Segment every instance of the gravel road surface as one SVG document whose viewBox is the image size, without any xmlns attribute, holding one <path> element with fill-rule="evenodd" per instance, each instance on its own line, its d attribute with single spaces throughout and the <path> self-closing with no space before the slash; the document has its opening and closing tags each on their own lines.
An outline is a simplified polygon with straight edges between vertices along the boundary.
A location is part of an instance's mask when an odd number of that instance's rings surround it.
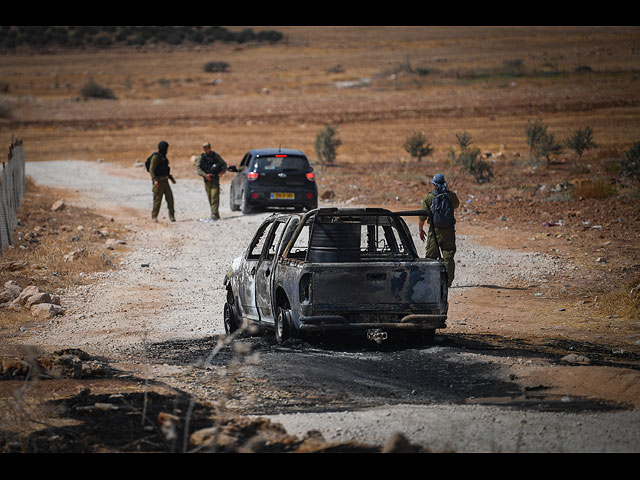
<svg viewBox="0 0 640 480">
<path fill-rule="evenodd" d="M 150 223 L 151 185 L 144 168 L 121 167 L 94 162 L 56 161 L 27 163 L 27 174 L 40 184 L 69 190 L 75 194 L 66 200 L 68 204 L 92 208 L 107 216 L 112 216 L 129 230 L 126 248 L 114 252 L 114 263 L 120 264 L 118 269 L 98 275 L 95 282 L 68 292 L 63 296 L 68 313 L 29 340 L 46 348 L 80 348 L 93 355 L 100 355 L 122 363 L 143 363 L 149 345 L 176 342 L 197 342 L 223 334 L 222 313 L 224 294 L 222 283 L 227 268 L 233 258 L 242 254 L 250 238 L 267 213 L 248 215 L 230 211 L 228 204 L 228 184 L 223 184 L 221 199 L 222 222 L 207 223 L 208 207 L 202 183 L 198 178 L 180 179 L 172 186 L 176 202 L 176 223 L 169 223 L 164 203 L 158 224 Z M 633 410 L 544 411 L 500 405 L 452 403 L 442 399 L 428 401 L 425 396 L 425 403 L 377 400 L 374 406 L 360 400 L 348 411 L 299 411 L 292 407 L 263 415 L 282 424 L 290 434 L 303 437 L 310 430 L 319 430 L 328 441 L 354 441 L 382 446 L 395 432 L 400 432 L 412 442 L 436 451 L 477 452 L 640 452 L 640 414 Z M 473 239 L 460 236 L 457 258 L 464 266 L 453 287 L 464 288 L 485 284 L 510 284 L 534 279 L 562 267 L 555 260 L 540 254 L 499 250 L 473 243 Z M 449 355 L 459 364 L 488 361 L 458 354 L 450 346 L 443 345 L 416 350 L 412 360 L 423 364 L 436 356 Z M 181 388 L 189 388 L 188 381 L 180 375 L 190 367 L 167 363 L 148 369 L 148 374 Z M 394 361 L 394 353 L 357 351 L 343 353 L 348 359 L 383 364 Z M 289 359 L 314 356 L 314 351 L 289 353 L 285 350 L 269 353 L 285 363 Z M 250 375 L 269 375 L 273 370 L 250 367 Z M 350 393 L 347 381 L 340 386 L 348 397 Z M 410 225 L 417 243 L 417 225 Z M 492 359 L 497 365 L 506 360 Z"/>
</svg>

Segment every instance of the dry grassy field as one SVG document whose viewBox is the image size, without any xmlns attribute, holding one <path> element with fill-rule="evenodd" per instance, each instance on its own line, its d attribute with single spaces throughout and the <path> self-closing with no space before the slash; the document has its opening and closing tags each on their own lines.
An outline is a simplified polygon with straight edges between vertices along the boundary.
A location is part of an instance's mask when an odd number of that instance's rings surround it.
<svg viewBox="0 0 640 480">
<path fill-rule="evenodd" d="M 0 141 L 8 146 L 13 135 L 23 140 L 28 161 L 65 159 L 98 160 L 126 165 L 145 159 L 161 140 L 169 141 L 171 166 L 177 177 L 193 177 L 192 155 L 200 153 L 202 141 L 208 141 L 232 165 L 250 148 L 277 146 L 303 149 L 315 164 L 321 193 L 331 191 L 336 201 L 400 208 L 419 206 L 433 174 L 441 171 L 463 200 L 473 199 L 461 214 L 460 229 L 484 229 L 487 242 L 519 248 L 526 245 L 548 251 L 548 232 L 541 231 L 541 223 L 564 221 L 564 235 L 577 258 L 612 239 L 609 270 L 597 270 L 617 285 L 632 281 L 637 272 L 637 238 L 640 222 L 637 182 L 620 175 L 621 154 L 640 139 L 640 74 L 637 69 L 640 52 L 640 28 L 630 27 L 272 27 L 285 35 L 278 44 L 215 44 L 207 46 L 163 46 L 75 51 L 56 50 L 5 53 L 0 57 L 3 115 L 0 119 Z M 536 164 L 530 160 L 525 125 L 539 118 L 560 141 L 577 129 L 591 126 L 597 147 L 587 151 L 578 164 L 576 154 L 567 148 L 548 162 Z M 451 149 L 458 151 L 456 133 L 467 132 L 493 168 L 493 181 L 481 185 L 449 160 Z M 314 147 L 316 135 L 328 124 L 336 125 L 341 142 L 334 165 L 320 165 Z M 435 151 L 418 163 L 403 148 L 404 140 L 415 131 L 423 131 Z M 111 90 L 115 99 L 85 98 L 79 92 L 89 81 Z M 586 191 L 557 191 L 558 184 L 588 181 Z M 226 62 L 226 71 L 215 73 L 204 71 L 207 62 Z M 499 218 L 509 218 L 510 235 L 504 236 Z M 588 225 L 605 225 L 606 231 L 585 229 Z M 144 175 L 143 170 L 131 168 L 131 175 Z M 590 254 L 584 263 L 591 269 L 593 261 Z"/>
<path fill-rule="evenodd" d="M 118 171 L 145 179 L 147 172 L 133 164 L 144 161 L 162 139 L 168 141 L 172 172 L 176 178 L 196 178 L 191 157 L 201 152 L 201 144 L 208 140 L 229 164 L 237 164 L 249 148 L 278 147 L 303 149 L 316 169 L 320 193 L 331 197 L 330 202 L 403 209 L 419 207 L 434 173 L 443 173 L 462 201 L 456 230 L 482 244 L 559 257 L 577 268 L 549 279 L 550 297 L 545 304 L 525 293 L 476 289 L 471 299 L 454 290 L 452 308 L 479 311 L 478 323 L 490 338 L 501 309 L 524 321 L 509 325 L 509 335 L 555 337 L 549 325 L 561 324 L 567 337 L 637 353 L 640 315 L 640 184 L 621 174 L 622 153 L 640 140 L 640 27 L 335 27 L 275 26 L 285 37 L 275 44 L 228 44 L 130 47 L 72 51 L 53 48 L 0 52 L 0 145 L 9 146 L 13 137 L 23 140 L 27 161 L 66 160 L 102 161 L 132 168 Z M 99 255 L 91 255 L 72 267 L 54 258 L 57 242 L 78 232 L 46 227 L 51 205 L 62 193 L 31 183 L 16 233 L 26 247 L 7 250 L 0 260 L 0 285 L 12 278 L 53 290 L 86 281 L 85 272 L 114 268 Z M 538 118 L 561 141 L 577 130 L 590 126 L 596 146 L 580 158 L 568 148 L 539 163 L 530 158 L 525 126 Z M 467 132 L 495 175 L 488 183 L 480 183 L 451 161 L 451 151 L 459 152 L 456 134 Z M 83 224 L 87 231 L 104 226 L 124 236 L 126 231 L 106 213 L 75 209 L 59 213 L 61 226 Z M 322 165 L 314 148 L 316 136 L 328 123 L 335 126 L 341 141 L 334 164 Z M 418 162 L 403 149 L 404 141 L 414 132 L 423 132 L 435 151 Z M 91 82 L 112 91 L 114 99 L 83 97 L 81 89 Z M 29 315 L 13 313 L 0 322 L 7 336 Z M 204 70 L 207 62 L 226 62 L 228 70 L 215 73 Z M 84 234 L 77 245 L 92 249 L 93 238 Z M 28 268 L 17 271 L 7 267 L 12 262 L 26 262 Z M 64 274 L 54 277 L 43 274 L 46 265 Z"/>
<path fill-rule="evenodd" d="M 61 159 L 100 160 L 127 165 L 144 160 L 162 139 L 168 141 L 173 171 L 179 176 L 194 176 L 191 156 L 200 152 L 202 141 L 207 141 L 232 165 L 250 148 L 277 146 L 303 149 L 317 166 L 321 193 L 331 189 L 337 200 L 392 207 L 418 206 L 434 172 L 445 173 L 450 186 L 467 198 L 473 194 L 476 217 L 485 227 L 501 215 L 526 225 L 560 220 L 568 211 L 581 212 L 574 220 L 599 221 L 589 215 L 608 217 L 609 207 L 593 209 L 571 197 L 553 197 L 546 187 L 577 179 L 617 183 L 611 188 L 580 197 L 605 196 L 625 221 L 614 229 L 630 239 L 638 232 L 637 185 L 619 175 L 621 154 L 640 139 L 640 29 L 636 27 L 285 27 L 269 27 L 284 33 L 283 41 L 273 44 L 215 44 L 207 46 L 163 46 L 75 51 L 54 50 L 5 53 L 0 57 L 3 115 L 0 119 L 0 142 L 8 145 L 13 135 L 23 140 L 28 161 Z M 578 165 L 575 154 L 567 148 L 549 164 L 532 165 L 524 126 L 535 119 L 541 119 L 560 141 L 579 128 L 592 127 L 597 148 L 587 151 Z M 457 149 L 456 133 L 471 134 L 472 146 L 492 153 L 493 181 L 482 185 L 450 163 L 450 149 Z M 341 143 L 334 166 L 320 166 L 314 148 L 315 137 L 328 124 L 336 125 Z M 402 144 L 415 131 L 423 131 L 435 152 L 420 162 L 411 159 Z M 116 99 L 83 98 L 80 91 L 89 81 L 111 90 Z M 229 66 L 225 72 L 211 73 L 203 69 L 207 62 L 224 62 Z M 582 234 L 578 237 L 588 245 L 594 240 Z M 141 169 L 132 169 L 132 175 L 142 175 Z"/>
</svg>

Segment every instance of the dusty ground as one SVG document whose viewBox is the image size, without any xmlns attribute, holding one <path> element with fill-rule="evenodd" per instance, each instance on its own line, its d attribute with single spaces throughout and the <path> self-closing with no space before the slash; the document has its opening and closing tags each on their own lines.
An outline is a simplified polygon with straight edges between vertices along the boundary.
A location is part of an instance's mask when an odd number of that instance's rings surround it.
<svg viewBox="0 0 640 480">
<path fill-rule="evenodd" d="M 633 413 L 638 400 L 639 321 L 636 310 L 626 310 L 629 290 L 640 271 L 637 240 L 640 219 L 637 188 L 616 171 L 616 158 L 638 139 L 638 81 L 631 67 L 637 54 L 638 29 L 526 29 L 420 29 L 305 29 L 287 26 L 288 44 L 274 47 L 214 47 L 196 50 L 4 56 L 1 60 L 13 117 L 2 120 L 1 138 L 8 144 L 12 133 L 24 140 L 28 160 L 84 160 L 92 163 L 86 169 L 53 164 L 31 173 L 40 183 L 68 189 L 59 193 L 74 207 L 91 207 L 125 244 L 108 253 L 113 268 L 57 286 L 52 276 L 31 273 L 31 281 L 60 288 L 69 310 L 51 324 L 3 324 L 4 349 L 13 354 L 19 345 L 34 345 L 45 349 L 78 348 L 101 365 L 79 379 L 25 384 L 23 379 L 2 381 L 5 399 L 28 384 L 31 399 L 58 397 L 43 418 L 64 418 L 76 429 L 46 428 L 21 444 L 12 438 L 9 449 L 54 450 L 52 438 L 72 430 L 58 448 L 76 451 L 184 450 L 183 437 L 166 442 L 156 416 L 161 412 L 190 412 L 189 392 L 214 403 L 196 403 L 190 431 L 230 414 L 273 414 L 298 437 L 283 439 L 274 450 L 304 449 L 299 442 L 310 428 L 285 415 L 298 410 L 317 411 L 323 402 L 332 401 L 337 411 L 367 408 L 366 395 L 343 385 L 337 391 L 311 399 L 272 372 L 236 377 L 225 375 L 237 354 L 225 346 L 211 365 L 185 373 L 185 366 L 209 356 L 222 334 L 220 285 L 228 260 L 239 253 L 261 217 L 231 217 L 219 227 L 199 222 L 207 207 L 189 159 L 206 139 L 232 164 L 250 147 L 273 145 L 301 148 L 313 158 L 315 134 L 328 122 L 337 123 L 342 141 L 336 166 L 318 166 L 320 192 L 333 191 L 336 203 L 378 205 L 394 208 L 417 208 L 433 173 L 443 172 L 464 203 L 458 215 L 458 278 L 450 294 L 450 322 L 434 350 L 392 350 L 383 356 L 389 370 L 393 359 L 421 368 L 426 354 L 432 363 L 441 358 L 473 358 L 477 351 L 483 365 L 497 365 L 508 385 L 495 381 L 493 394 L 463 375 L 451 392 L 436 393 L 424 384 L 413 397 L 394 397 L 382 386 L 374 404 L 412 400 L 422 408 L 436 408 L 444 402 L 490 405 L 542 388 L 547 398 L 587 398 L 607 413 L 618 402 Z M 171 143 L 169 155 L 177 178 L 178 224 L 149 225 L 143 213 L 150 198 L 144 173 L 133 162 L 143 161 L 161 138 Z M 543 118 L 560 137 L 585 124 L 593 127 L 598 147 L 575 166 L 569 152 L 537 167 L 528 162 L 523 125 L 533 118 Z M 493 153 L 495 179 L 481 186 L 447 162 L 457 132 L 469 131 L 477 147 Z M 118 413 L 148 428 L 149 438 L 138 435 L 111 445 L 106 431 L 78 433 L 78 426 L 115 411 L 96 409 L 95 404 L 114 403 L 113 393 L 124 394 L 130 409 Z M 337 347 L 295 346 L 284 352 L 265 339 L 246 340 L 257 357 L 278 359 L 323 356 Z M 560 183 L 578 179 L 607 180 L 616 190 L 604 199 L 586 198 L 555 190 Z M 400 144 L 414 130 L 424 130 L 437 151 L 419 164 L 411 163 Z M 89 78 L 113 88 L 119 100 L 77 100 L 77 90 Z M 510 77 L 499 74 L 478 74 L 518 58 L 529 68 L 554 74 Z M 441 444 L 412 432 L 424 450 L 477 451 L 468 442 Z M 233 438 L 245 439 L 270 426 L 219 422 Z M 347 437 L 334 432 L 341 419 L 325 414 L 315 425 L 334 445 Z M 359 365 L 380 369 L 374 355 L 350 346 L 343 355 Z M 233 71 L 213 77 L 202 72 L 202 63 L 216 59 L 228 60 Z M 567 365 L 558 359 L 575 351 L 591 359 L 588 365 Z M 415 76 L 400 68 L 408 62 L 433 68 L 434 74 Z M 637 450 L 636 437 L 623 435 L 613 451 Z M 378 449 L 387 439 L 379 427 L 380 435 L 353 435 Z M 394 371 L 389 392 L 417 381 Z M 493 451 L 525 451 L 521 442 L 500 444 L 495 433 Z M 554 450 L 603 451 L 603 445 L 561 445 Z M 171 66 L 154 80 L 144 73 L 171 57 Z M 337 88 L 335 81 L 359 81 L 364 77 L 372 82 L 356 88 Z M 30 414 L 11 422 L 31 432 Z M 236 387 L 258 399 L 249 408 Z M 443 371 L 460 374 L 455 362 L 446 363 Z M 591 75 L 574 73 L 579 65 L 590 65 Z M 225 251 L 222 259 L 201 254 L 211 250 Z M 120 183 L 105 181 L 109 172 L 124 178 Z M 84 447 L 72 438 L 96 437 Z M 572 438 L 586 438 L 595 432 L 576 431 Z M 549 442 L 550 436 L 529 433 L 533 438 Z M 279 388 L 267 388 L 266 377 Z M 206 372 L 219 376 L 210 383 Z"/>
</svg>

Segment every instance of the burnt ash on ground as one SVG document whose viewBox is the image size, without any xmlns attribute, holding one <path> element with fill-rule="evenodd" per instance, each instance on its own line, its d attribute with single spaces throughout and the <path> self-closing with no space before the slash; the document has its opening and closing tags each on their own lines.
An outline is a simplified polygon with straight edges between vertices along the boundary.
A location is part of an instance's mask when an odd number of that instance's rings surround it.
<svg viewBox="0 0 640 480">
<path fill-rule="evenodd" d="M 259 361 L 241 366 L 235 375 L 252 400 L 242 403 L 242 394 L 237 392 L 231 396 L 241 404 L 239 413 L 251 415 L 269 415 L 283 413 L 344 411 L 392 404 L 497 404 L 542 411 L 591 411 L 616 410 L 625 407 L 609 402 L 572 397 L 571 401 L 546 393 L 548 386 L 524 387 L 514 381 L 505 380 L 509 375 L 505 366 L 493 361 L 491 357 L 515 357 L 560 363 L 560 358 L 568 351 L 589 355 L 595 365 L 615 366 L 639 369 L 639 357 L 630 353 L 616 355 L 605 347 L 577 342 L 532 344 L 525 340 L 482 335 L 439 334 L 431 345 L 408 345 L 400 339 L 379 345 L 368 341 L 290 340 L 279 346 L 271 336 L 246 337 L 239 340 L 248 346 L 247 354 L 257 354 Z M 149 351 L 156 352 L 155 361 L 178 365 L 201 365 L 218 342 L 212 337 L 199 342 L 167 342 L 151 346 Z M 211 358 L 209 364 L 220 367 L 240 360 L 231 344 Z M 472 354 L 474 358 L 465 358 L 465 354 Z"/>
</svg>

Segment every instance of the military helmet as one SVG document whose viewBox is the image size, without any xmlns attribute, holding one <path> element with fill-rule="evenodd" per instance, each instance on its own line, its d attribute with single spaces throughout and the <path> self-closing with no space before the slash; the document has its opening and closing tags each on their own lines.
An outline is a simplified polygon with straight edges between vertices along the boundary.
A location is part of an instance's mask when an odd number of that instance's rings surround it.
<svg viewBox="0 0 640 480">
<path fill-rule="evenodd" d="M 168 150 L 169 144 L 165 141 L 160 141 L 158 145 L 158 151 L 164 154 L 166 154 Z"/>
<path fill-rule="evenodd" d="M 441 174 L 436 174 L 431 181 L 432 184 L 437 185 L 441 185 L 445 183 L 445 179 L 443 175 Z"/>
<path fill-rule="evenodd" d="M 210 142 L 207 142 L 203 143 L 203 148 L 208 148 L 206 147 L 210 148 L 211 146 Z"/>
</svg>

